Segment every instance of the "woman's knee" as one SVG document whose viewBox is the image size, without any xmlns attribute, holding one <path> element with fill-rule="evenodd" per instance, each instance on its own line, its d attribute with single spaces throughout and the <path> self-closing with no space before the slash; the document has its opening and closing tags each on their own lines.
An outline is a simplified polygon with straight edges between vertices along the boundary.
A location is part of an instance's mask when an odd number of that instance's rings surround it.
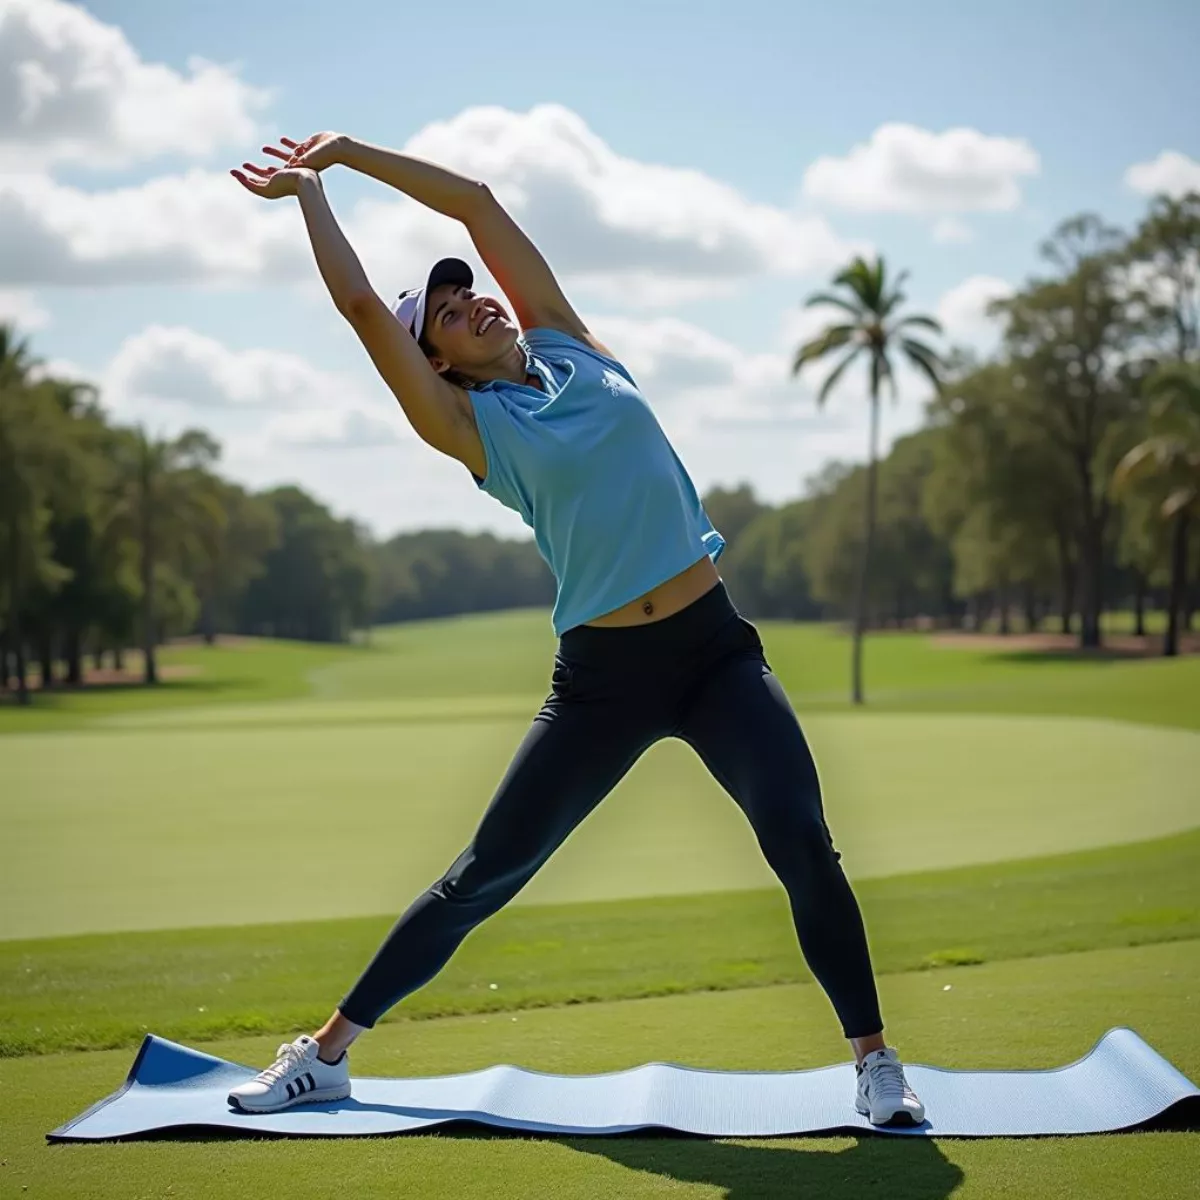
<svg viewBox="0 0 1200 1200">
<path fill-rule="evenodd" d="M 783 878 L 798 872 L 809 875 L 834 867 L 840 860 L 840 854 L 835 848 L 831 834 L 820 810 L 798 804 L 776 806 L 754 822 L 755 830 L 762 850 L 770 866 Z"/>
<path fill-rule="evenodd" d="M 491 913 L 498 910 L 516 895 L 536 870 L 536 865 L 520 860 L 510 859 L 501 864 L 474 857 L 460 858 L 429 891 L 436 897 L 459 906 L 475 908 Z"/>
</svg>

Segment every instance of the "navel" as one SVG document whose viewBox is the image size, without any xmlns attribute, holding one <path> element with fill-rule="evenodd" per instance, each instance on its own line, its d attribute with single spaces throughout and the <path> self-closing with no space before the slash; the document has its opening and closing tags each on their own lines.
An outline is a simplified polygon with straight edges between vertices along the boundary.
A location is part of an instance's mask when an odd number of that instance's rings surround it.
<svg viewBox="0 0 1200 1200">
<path fill-rule="evenodd" d="M 643 612 L 648 616 L 652 615 L 655 610 L 651 601 L 647 600 L 642 607 Z"/>
</svg>

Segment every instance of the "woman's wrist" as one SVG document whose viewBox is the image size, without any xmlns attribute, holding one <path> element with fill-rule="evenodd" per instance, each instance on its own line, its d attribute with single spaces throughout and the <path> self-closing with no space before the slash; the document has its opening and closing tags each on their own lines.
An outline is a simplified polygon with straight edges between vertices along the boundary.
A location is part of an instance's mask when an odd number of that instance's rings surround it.
<svg viewBox="0 0 1200 1200">
<path fill-rule="evenodd" d="M 311 168 L 301 168 L 296 187 L 298 196 L 306 192 L 312 194 L 323 193 L 323 187 L 319 172 Z"/>
</svg>

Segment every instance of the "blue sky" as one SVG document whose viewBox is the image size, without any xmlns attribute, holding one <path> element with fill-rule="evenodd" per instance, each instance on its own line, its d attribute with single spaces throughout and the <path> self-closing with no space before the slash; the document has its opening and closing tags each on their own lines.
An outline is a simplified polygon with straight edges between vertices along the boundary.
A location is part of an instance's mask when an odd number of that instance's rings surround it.
<svg viewBox="0 0 1200 1200">
<path fill-rule="evenodd" d="M 255 486 L 294 480 L 380 534 L 432 524 L 522 532 L 519 521 L 473 489 L 464 471 L 416 442 L 349 331 L 320 292 L 295 214 L 224 187 L 221 174 L 279 132 L 299 138 L 321 127 L 447 159 L 499 186 L 562 275 L 577 306 L 630 363 L 700 487 L 749 479 L 771 501 L 789 498 L 827 457 L 860 458 L 866 444 L 861 384 L 853 383 L 818 415 L 808 385 L 787 381 L 787 351 L 810 326 L 795 310 L 853 248 L 874 247 L 911 273 L 911 302 L 945 317 L 954 341 L 989 344 L 982 303 L 1037 269 L 1036 244 L 1063 217 L 1088 208 L 1123 226 L 1137 221 L 1150 191 L 1200 186 L 1199 6 L 1181 2 L 1012 4 L 991 10 L 949 3 L 827 5 L 743 3 L 473 4 L 209 2 L 203 6 L 128 0 L 71 8 L 55 0 L 0 0 L 0 276 L 0 315 L 18 318 L 41 355 L 99 381 L 113 413 L 167 433 L 200 423 L 224 441 L 227 472 Z M 339 172 L 327 175 L 328 193 L 381 293 L 407 286 L 433 253 L 470 246 L 380 185 Z M 916 425 L 924 392 L 906 377 L 901 402 L 884 417 L 889 436 Z"/>
</svg>

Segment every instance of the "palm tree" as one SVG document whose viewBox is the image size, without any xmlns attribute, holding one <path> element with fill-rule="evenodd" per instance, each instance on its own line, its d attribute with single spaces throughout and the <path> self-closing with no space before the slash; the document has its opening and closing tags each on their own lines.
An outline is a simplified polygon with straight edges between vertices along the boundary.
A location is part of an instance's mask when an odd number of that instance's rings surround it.
<svg viewBox="0 0 1200 1200">
<path fill-rule="evenodd" d="M 108 535 L 128 536 L 138 544 L 141 585 L 141 631 L 144 660 L 144 682 L 150 686 L 158 682 L 156 652 L 159 631 L 155 601 L 158 566 L 166 554 L 192 551 L 199 526 L 219 519 L 206 468 L 219 457 L 219 446 L 202 430 L 187 430 L 174 440 L 154 439 L 140 426 L 123 440 L 117 491 L 108 512 Z"/>
<path fill-rule="evenodd" d="M 939 389 L 942 362 L 937 352 L 907 332 L 916 326 L 940 334 L 941 326 L 934 318 L 923 315 L 898 316 L 897 311 L 907 297 L 900 289 L 908 273 L 902 272 L 893 283 L 887 277 L 884 260 L 879 256 L 871 263 L 858 256 L 831 281 L 840 292 L 818 292 L 807 298 L 806 307 L 829 306 L 840 309 L 844 316 L 798 348 L 791 373 L 798 375 L 804 367 L 839 351 L 845 351 L 824 382 L 816 398 L 822 408 L 830 392 L 854 361 L 866 358 L 870 383 L 870 424 L 865 531 L 854 600 L 853 629 L 852 694 L 854 705 L 863 704 L 862 669 L 862 641 L 866 620 L 870 565 L 876 519 L 879 393 L 885 380 L 897 396 L 891 357 L 898 351 Z"/>
<path fill-rule="evenodd" d="M 1150 402 L 1150 434 L 1122 458 L 1114 473 L 1114 488 L 1120 493 L 1137 488 L 1154 495 L 1162 520 L 1171 522 L 1171 572 L 1168 599 L 1168 620 L 1163 649 L 1164 656 L 1177 656 L 1179 627 L 1187 578 L 1187 551 L 1191 520 L 1200 517 L 1200 365 L 1175 363 L 1159 368 L 1147 382 L 1145 392 Z"/>
</svg>

